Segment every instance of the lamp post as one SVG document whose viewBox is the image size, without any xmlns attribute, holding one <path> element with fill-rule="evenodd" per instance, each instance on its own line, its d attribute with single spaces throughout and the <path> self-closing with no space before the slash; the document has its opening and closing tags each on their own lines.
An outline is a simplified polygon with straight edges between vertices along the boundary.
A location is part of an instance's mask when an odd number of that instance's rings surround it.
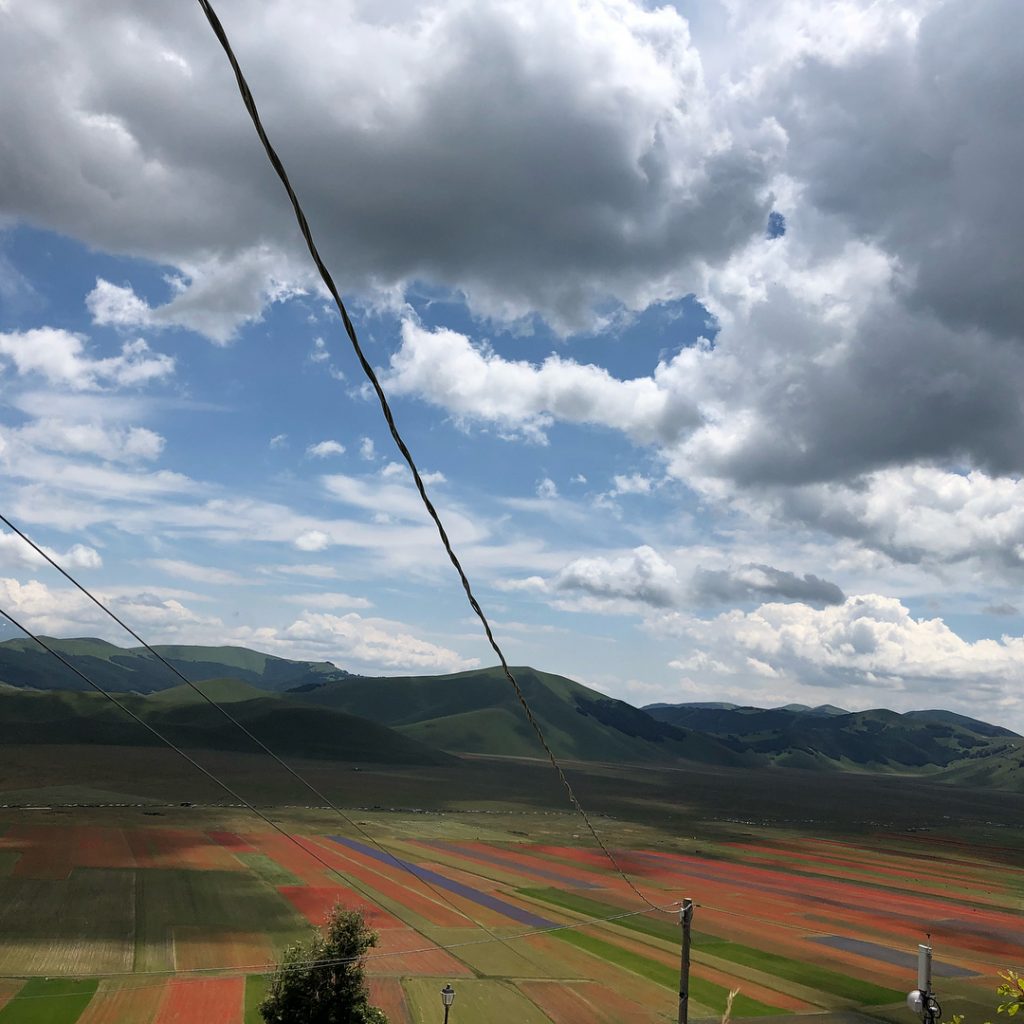
<svg viewBox="0 0 1024 1024">
<path fill-rule="evenodd" d="M 449 983 L 441 991 L 441 996 L 444 1007 L 444 1024 L 448 1024 L 449 1011 L 455 996 L 455 992 Z"/>
</svg>

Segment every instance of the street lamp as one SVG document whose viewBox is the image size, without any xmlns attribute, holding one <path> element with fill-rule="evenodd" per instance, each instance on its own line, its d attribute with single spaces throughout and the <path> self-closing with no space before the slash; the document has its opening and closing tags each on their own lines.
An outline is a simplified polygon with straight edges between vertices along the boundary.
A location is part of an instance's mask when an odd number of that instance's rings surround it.
<svg viewBox="0 0 1024 1024">
<path fill-rule="evenodd" d="M 441 991 L 441 996 L 444 1007 L 444 1024 L 448 1024 L 449 1011 L 455 996 L 455 990 L 447 983 Z"/>
</svg>

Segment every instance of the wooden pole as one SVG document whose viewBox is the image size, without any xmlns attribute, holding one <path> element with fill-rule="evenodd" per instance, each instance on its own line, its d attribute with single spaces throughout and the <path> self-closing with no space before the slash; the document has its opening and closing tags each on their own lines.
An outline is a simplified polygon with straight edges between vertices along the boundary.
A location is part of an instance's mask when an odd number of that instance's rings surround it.
<svg viewBox="0 0 1024 1024">
<path fill-rule="evenodd" d="M 680 912 L 680 922 L 682 934 L 679 989 L 678 1024 L 688 1024 L 688 1008 L 689 986 L 691 930 L 691 924 L 693 912 L 693 900 L 688 898 L 683 900 Z"/>
</svg>

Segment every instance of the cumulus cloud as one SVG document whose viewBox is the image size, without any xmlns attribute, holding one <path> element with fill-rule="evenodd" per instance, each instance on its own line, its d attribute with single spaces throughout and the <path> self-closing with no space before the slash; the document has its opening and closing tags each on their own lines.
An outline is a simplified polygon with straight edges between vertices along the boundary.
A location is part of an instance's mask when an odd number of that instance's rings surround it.
<svg viewBox="0 0 1024 1024">
<path fill-rule="evenodd" d="M 325 550 L 331 543 L 331 539 L 329 535 L 323 531 L 315 530 L 305 530 L 294 538 L 294 546 L 299 550 L 309 552 L 313 552 Z"/>
<path fill-rule="evenodd" d="M 648 546 L 642 546 L 619 558 L 595 557 L 578 558 L 564 567 L 553 579 L 550 585 L 554 590 L 576 592 L 601 600 L 637 602 L 659 608 L 671 607 L 679 598 L 679 582 L 675 568 Z"/>
<path fill-rule="evenodd" d="M 95 390 L 106 387 L 132 387 L 168 377 L 174 370 L 174 360 L 169 356 L 152 352 L 145 340 L 139 339 L 124 344 L 118 357 L 96 358 L 89 355 L 84 337 L 61 329 L 45 327 L 22 332 L 0 333 L 0 357 L 14 367 L 20 376 L 41 376 L 47 383 L 75 390 Z"/>
<path fill-rule="evenodd" d="M 376 10 L 311 2 L 297 18 L 291 4 L 251 2 L 233 11 L 226 22 L 277 144 L 302 188 L 325 255 L 340 278 L 367 292 L 419 279 L 462 290 L 478 312 L 514 318 L 536 309 L 566 329 L 584 322 L 610 295 L 635 308 L 661 295 L 685 293 L 695 263 L 717 261 L 765 227 L 770 173 L 783 149 L 783 135 L 769 125 L 718 116 L 684 18 L 671 7 L 650 8 L 632 0 L 569 0 L 432 4 L 413 17 L 403 4 Z M 100 17 L 53 1 L 8 17 L 0 63 L 4 105 L 0 134 L 23 159 L 11 163 L 2 211 L 113 251 L 141 255 L 178 268 L 184 283 L 169 303 L 155 308 L 108 285 L 94 303 L 107 322 L 183 324 L 221 341 L 283 290 L 307 286 L 308 274 L 280 188 L 262 161 L 207 27 L 192 9 L 159 12 L 125 2 L 106 7 Z M 49 140 L 59 138 L 65 159 L 53 162 Z M 52 72 L 42 81 L 36 73 L 42 51 Z"/>
<path fill-rule="evenodd" d="M 405 631 L 401 624 L 382 619 L 365 618 L 354 612 L 341 616 L 320 612 L 307 611 L 281 633 L 287 640 L 304 644 L 306 648 L 323 652 L 323 656 L 342 663 L 388 670 L 433 671 L 455 671 L 476 667 L 480 662 L 476 659 L 466 659 L 448 648 L 420 639 Z"/>
<path fill-rule="evenodd" d="M 47 564 L 44 558 L 38 554 L 24 541 L 14 533 L 0 531 L 0 561 L 11 567 L 26 566 L 41 567 Z M 63 552 L 45 545 L 39 545 L 51 558 L 66 569 L 96 569 L 101 567 L 103 563 L 99 552 L 93 547 L 79 543 L 73 545 Z"/>
<path fill-rule="evenodd" d="M 536 490 L 537 497 L 543 499 L 554 499 L 559 496 L 557 485 L 549 478 L 544 478 L 538 484 Z"/>
<path fill-rule="evenodd" d="M 669 362 L 659 364 L 652 377 L 619 381 L 605 369 L 552 355 L 539 365 L 505 359 L 485 348 L 475 347 L 467 336 L 447 329 L 428 330 L 410 319 L 402 324 L 402 344 L 393 356 L 386 383 L 397 394 L 415 394 L 459 416 L 490 421 L 539 441 L 546 441 L 544 430 L 556 420 L 581 424 L 593 424 L 617 428 L 643 444 L 657 440 L 670 443 L 699 421 L 695 402 L 675 389 L 674 384 L 690 372 L 690 365 L 698 355 L 692 350 L 684 350 Z"/>
<path fill-rule="evenodd" d="M 307 456 L 318 458 L 323 458 L 335 455 L 344 454 L 346 449 L 341 443 L 335 440 L 328 439 L 308 446 L 307 451 Z"/>
<path fill-rule="evenodd" d="M 756 693 L 764 680 L 780 679 L 792 686 L 845 689 L 874 694 L 878 703 L 918 706 L 924 701 L 946 705 L 953 703 L 985 708 L 997 718 L 1001 709 L 1020 709 L 1024 703 L 1024 638 L 1012 636 L 967 642 L 940 619 L 916 619 L 898 599 L 871 594 L 848 597 L 842 604 L 816 609 L 803 604 L 767 603 L 750 612 L 732 611 L 706 621 L 670 612 L 656 627 L 664 633 L 685 638 L 693 649 L 673 662 L 673 667 L 691 677 L 746 684 Z"/>
<path fill-rule="evenodd" d="M 123 643 L 124 632 L 86 597 L 73 588 L 51 587 L 37 580 L 22 581 L 11 577 L 0 577 L 0 602 L 34 633 L 55 636 L 97 636 Z M 217 618 L 198 615 L 177 599 L 146 590 L 100 590 L 97 595 L 121 617 L 139 628 L 145 628 L 148 639 L 166 642 L 195 642 L 189 639 L 202 630 L 207 637 L 223 626 Z"/>
<path fill-rule="evenodd" d="M 700 568 L 695 572 L 691 585 L 693 598 L 698 605 L 721 604 L 776 598 L 814 605 L 837 605 L 845 602 L 845 595 L 837 585 L 812 574 L 799 575 L 762 564 L 749 564 L 734 570 L 711 570 Z"/>
</svg>

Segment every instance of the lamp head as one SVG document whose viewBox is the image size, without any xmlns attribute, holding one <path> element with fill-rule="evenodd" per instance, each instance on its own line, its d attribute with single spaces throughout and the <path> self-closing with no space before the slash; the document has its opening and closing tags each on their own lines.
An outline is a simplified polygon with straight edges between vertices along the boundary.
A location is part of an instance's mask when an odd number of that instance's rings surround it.
<svg viewBox="0 0 1024 1024">
<path fill-rule="evenodd" d="M 924 994 L 920 990 L 916 989 L 907 994 L 906 1000 L 908 1008 L 916 1015 L 920 1016 L 924 1010 L 925 1002 Z"/>
<path fill-rule="evenodd" d="M 454 1001 L 455 991 L 450 984 L 446 984 L 444 988 L 441 991 L 442 1000 L 445 1007 L 450 1007 Z"/>
</svg>

